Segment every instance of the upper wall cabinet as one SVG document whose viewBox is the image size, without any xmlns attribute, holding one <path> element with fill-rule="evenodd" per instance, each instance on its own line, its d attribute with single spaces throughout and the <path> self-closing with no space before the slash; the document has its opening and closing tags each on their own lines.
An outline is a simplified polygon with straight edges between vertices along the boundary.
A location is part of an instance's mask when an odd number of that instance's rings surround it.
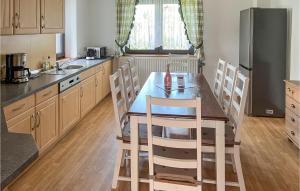
<svg viewBox="0 0 300 191">
<path fill-rule="evenodd" d="M 13 34 L 13 14 L 14 16 L 13 9 L 13 1 L 11 0 L 1 0 L 1 12 L 0 29 L 0 33 L 4 35 L 9 35 Z"/>
<path fill-rule="evenodd" d="M 64 0 L 41 0 L 41 33 L 63 33 L 64 31 Z"/>
<path fill-rule="evenodd" d="M 18 35 L 23 34 L 56 33 L 60 33 L 64 32 L 64 11 L 65 7 L 64 4 L 64 0 L 1 0 L 1 12 L 0 35 Z"/>
<path fill-rule="evenodd" d="M 40 0 L 14 0 L 15 4 L 14 5 L 15 13 L 14 18 L 15 20 L 14 25 L 14 34 L 36 34 L 40 33 Z"/>
</svg>

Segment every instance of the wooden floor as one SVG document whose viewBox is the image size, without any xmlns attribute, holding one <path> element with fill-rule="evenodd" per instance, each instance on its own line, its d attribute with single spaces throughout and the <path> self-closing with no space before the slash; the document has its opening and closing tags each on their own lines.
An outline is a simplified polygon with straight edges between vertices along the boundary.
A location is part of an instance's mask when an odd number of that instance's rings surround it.
<svg viewBox="0 0 300 191">
<path fill-rule="evenodd" d="M 46 155 L 41 159 L 26 173 L 9 188 L 9 191 L 105 191 L 110 190 L 112 180 L 114 163 L 117 149 L 115 130 L 115 124 L 111 99 L 108 97 L 80 122 L 77 127 L 60 142 Z M 247 191 L 299 191 L 299 152 L 291 142 L 289 142 L 284 132 L 284 123 L 283 119 L 254 118 L 245 118 L 242 135 L 241 157 Z M 117 191 L 130 191 L 130 183 L 120 183 Z M 213 164 L 206 164 L 206 168 L 208 172 L 203 174 L 209 176 L 214 176 Z M 226 178 L 231 179 L 235 177 L 229 165 L 227 168 Z M 215 186 L 211 185 L 204 185 L 203 191 L 211 191 L 215 190 Z M 148 184 L 141 184 L 141 191 L 148 191 Z M 235 191 L 240 189 L 226 187 L 227 191 Z M 142 161 L 140 165 L 147 166 L 147 163 Z"/>
</svg>

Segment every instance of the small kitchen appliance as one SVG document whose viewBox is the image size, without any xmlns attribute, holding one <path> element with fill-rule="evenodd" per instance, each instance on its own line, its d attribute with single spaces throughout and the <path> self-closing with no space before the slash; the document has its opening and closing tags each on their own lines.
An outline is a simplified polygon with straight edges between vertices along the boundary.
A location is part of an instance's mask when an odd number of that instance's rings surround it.
<svg viewBox="0 0 300 191">
<path fill-rule="evenodd" d="M 12 54 L 6 55 L 6 82 L 11 83 L 21 83 L 26 82 L 28 81 L 31 74 L 30 71 L 30 69 L 26 67 L 27 65 L 27 54 L 25 53 L 18 53 L 16 54 Z"/>
<path fill-rule="evenodd" d="M 101 52 L 99 47 L 87 47 L 87 52 L 86 59 L 88 60 L 99 59 L 101 55 L 100 52 Z"/>
<path fill-rule="evenodd" d="M 107 51 L 106 47 L 101 47 L 100 50 L 100 58 L 106 58 L 107 56 Z"/>
</svg>

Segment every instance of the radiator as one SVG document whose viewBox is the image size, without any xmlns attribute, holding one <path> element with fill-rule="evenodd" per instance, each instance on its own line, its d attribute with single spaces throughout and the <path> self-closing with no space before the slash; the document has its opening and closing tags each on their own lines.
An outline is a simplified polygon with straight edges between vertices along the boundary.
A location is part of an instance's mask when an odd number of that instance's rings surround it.
<svg viewBox="0 0 300 191">
<path fill-rule="evenodd" d="M 134 57 L 134 62 L 137 68 L 139 76 L 139 78 L 141 86 L 143 85 L 149 76 L 151 72 L 165 72 L 167 67 L 167 64 L 170 64 L 170 71 L 173 72 L 183 72 L 194 73 L 198 73 L 198 62 L 197 58 L 191 56 L 187 57 L 187 56 L 165 57 L 145 57 L 137 56 L 139 57 Z"/>
</svg>

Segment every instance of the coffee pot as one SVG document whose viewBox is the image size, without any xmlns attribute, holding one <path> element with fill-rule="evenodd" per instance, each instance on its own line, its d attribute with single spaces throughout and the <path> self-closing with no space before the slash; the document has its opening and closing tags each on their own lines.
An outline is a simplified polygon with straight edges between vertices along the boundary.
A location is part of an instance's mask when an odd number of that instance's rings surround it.
<svg viewBox="0 0 300 191">
<path fill-rule="evenodd" d="M 31 74 L 30 71 L 30 69 L 26 67 L 27 65 L 27 54 L 25 53 L 19 53 L 15 54 L 12 54 L 6 55 L 6 81 L 9 82 L 16 83 L 20 83 L 27 82 L 28 81 Z"/>
</svg>

